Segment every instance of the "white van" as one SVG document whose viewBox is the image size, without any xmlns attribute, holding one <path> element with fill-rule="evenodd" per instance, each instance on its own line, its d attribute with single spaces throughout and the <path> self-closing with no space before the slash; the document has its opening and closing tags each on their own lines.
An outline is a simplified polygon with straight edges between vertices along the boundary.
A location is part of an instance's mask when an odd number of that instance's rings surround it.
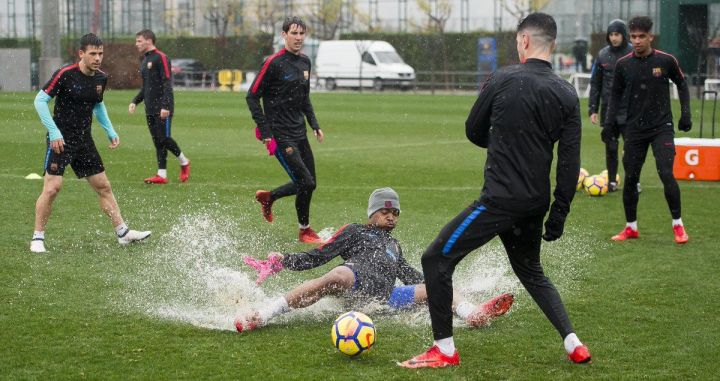
<svg viewBox="0 0 720 381">
<path fill-rule="evenodd" d="M 398 86 L 403 89 L 411 87 L 415 80 L 415 72 L 413 68 L 405 64 L 392 45 L 384 41 L 360 40 L 331 40 L 333 41 L 321 41 L 315 61 L 315 71 L 321 84 L 324 83 L 325 89 L 332 90 L 338 87 L 373 87 L 376 91 L 388 86 Z"/>
</svg>

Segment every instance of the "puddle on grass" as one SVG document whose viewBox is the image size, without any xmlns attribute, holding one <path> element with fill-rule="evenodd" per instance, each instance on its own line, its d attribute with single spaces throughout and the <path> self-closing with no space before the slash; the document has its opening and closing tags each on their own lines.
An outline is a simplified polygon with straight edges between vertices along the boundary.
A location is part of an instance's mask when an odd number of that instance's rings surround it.
<svg viewBox="0 0 720 381">
<path fill-rule="evenodd" d="M 183 322 L 206 329 L 234 330 L 233 320 L 235 316 L 261 307 L 300 283 L 296 281 L 274 287 L 256 285 L 254 271 L 242 264 L 242 256 L 269 252 L 273 245 L 269 236 L 243 227 L 243 221 L 236 218 L 226 218 L 216 211 L 206 211 L 180 218 L 171 230 L 160 236 L 152 252 L 143 254 L 146 264 L 126 280 L 127 291 L 123 307 L 157 318 Z M 472 253 L 461 262 L 454 275 L 454 288 L 476 304 L 503 292 L 514 292 L 518 297 L 515 309 L 533 303 L 512 272 L 504 250 L 499 240 L 494 240 L 482 248 Z M 544 244 L 542 257 L 547 273 L 563 295 L 581 286 L 578 281 L 588 258 L 604 248 L 587 242 L 587 234 L 571 227 L 561 241 Z M 294 321 L 321 320 L 331 321 L 337 315 L 343 312 L 343 303 L 337 298 L 325 298 L 311 307 L 286 314 L 273 320 L 270 324 L 289 324 Z M 397 313 L 389 313 L 382 307 L 370 305 L 368 313 L 372 316 L 376 314 L 389 322 L 429 327 L 429 315 L 425 307 Z M 415 259 L 412 263 L 417 263 L 426 243 L 403 242 L 405 255 Z M 331 227 L 318 232 L 324 238 L 328 238 L 334 233 Z M 455 325 L 463 325 L 462 321 L 456 318 Z"/>
</svg>

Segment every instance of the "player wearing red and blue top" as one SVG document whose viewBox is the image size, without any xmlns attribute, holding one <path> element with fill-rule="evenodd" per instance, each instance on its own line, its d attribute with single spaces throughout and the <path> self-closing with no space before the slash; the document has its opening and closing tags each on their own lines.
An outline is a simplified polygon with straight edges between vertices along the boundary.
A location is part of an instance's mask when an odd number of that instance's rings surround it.
<svg viewBox="0 0 720 381">
<path fill-rule="evenodd" d="M 368 201 L 368 224 L 349 224 L 340 229 L 329 241 L 317 248 L 306 252 L 282 254 L 271 252 L 266 261 L 246 257 L 245 262 L 259 272 L 258 283 L 283 269 L 301 271 L 319 267 L 338 257 L 342 258 L 343 262 L 319 278 L 309 280 L 280 297 L 265 304 L 263 308 L 238 316 L 235 320 L 236 330 L 243 332 L 256 329 L 266 324 L 274 317 L 291 310 L 308 307 L 325 296 L 342 296 L 352 309 L 362 309 L 372 302 L 376 305 L 386 304 L 390 309 L 403 309 L 427 302 L 427 297 L 422 274 L 407 263 L 398 242 L 391 234 L 399 218 L 400 212 L 399 195 L 389 187 L 374 190 Z M 452 303 L 454 312 L 469 325 L 475 327 L 485 325 L 493 318 L 501 315 L 508 311 L 514 300 L 513 295 L 505 293 L 477 306 L 454 293 Z M 395 286 L 398 279 L 405 286 Z"/>
<path fill-rule="evenodd" d="M 300 52 L 303 45 L 307 29 L 303 20 L 298 17 L 288 17 L 283 24 L 282 36 L 285 41 L 285 47 L 267 59 L 252 84 L 246 100 L 253 118 L 257 126 L 256 135 L 266 146 L 271 155 L 275 156 L 289 176 L 291 181 L 270 191 L 260 190 L 256 192 L 256 199 L 261 205 L 264 218 L 271 223 L 273 219 L 271 208 L 275 200 L 292 195 L 296 196 L 295 204 L 300 231 L 299 238 L 301 242 L 312 243 L 321 243 L 320 239 L 310 226 L 309 218 L 310 204 L 313 192 L 316 187 L 316 177 L 314 157 L 308 140 L 305 119 L 309 123 L 318 142 L 323 142 L 324 135 L 318 124 L 309 96 L 311 64 L 309 58 Z"/>
<path fill-rule="evenodd" d="M 158 166 L 158 171 L 156 175 L 144 180 L 147 184 L 167 184 L 167 154 L 169 150 L 178 158 L 180 165 L 180 172 L 179 179 L 181 183 L 188 180 L 190 173 L 190 161 L 183 153 L 176 142 L 171 136 L 171 126 L 174 110 L 174 100 L 172 82 L 172 73 L 171 62 L 167 55 L 155 47 L 155 33 L 148 29 L 144 29 L 136 34 L 136 48 L 144 55 L 140 67 L 140 72 L 143 79 L 143 86 L 129 105 L 129 112 L 134 114 L 137 104 L 145 101 L 146 118 L 150 133 L 155 147 Z"/>
<path fill-rule="evenodd" d="M 150 235 L 149 231 L 142 232 L 130 230 L 124 222 L 109 182 L 104 171 L 104 166 L 91 135 L 92 115 L 96 117 L 105 131 L 110 142 L 109 148 L 113 149 L 119 146 L 120 140 L 109 119 L 103 100 L 103 95 L 107 85 L 107 75 L 99 70 L 103 55 L 103 43 L 95 34 L 88 34 L 81 37 L 79 53 L 80 61 L 57 70 L 35 98 L 34 105 L 47 132 L 48 147 L 45 158 L 45 172 L 43 189 L 36 203 L 35 229 L 30 246 L 31 252 L 45 252 L 44 240 L 45 227 L 50 216 L 53 202 L 62 188 L 64 169 L 69 165 L 79 178 L 85 178 L 98 196 L 101 208 L 111 220 L 117 234 L 119 243 L 124 244 L 144 239 Z M 50 115 L 48 104 L 55 97 L 54 116 Z"/>
<path fill-rule="evenodd" d="M 633 52 L 617 60 L 608 113 L 608 126 L 618 128 L 621 108 L 627 108 L 627 114 L 624 135 L 625 140 L 623 162 L 626 173 L 625 184 L 634 184 L 638 182 L 648 149 L 652 147 L 658 174 L 663 184 L 665 196 L 672 218 L 672 224 L 675 242 L 681 244 L 686 243 L 689 238 L 685 231 L 681 217 L 681 200 L 679 187 L 673 173 L 673 165 L 675 156 L 674 129 L 668 84 L 670 80 L 676 84 L 681 106 L 681 116 L 678 123 L 679 131 L 689 131 L 692 126 L 688 85 L 676 57 L 651 47 L 654 36 L 651 32 L 653 23 L 649 17 L 642 16 L 631 19 L 629 23 L 630 37 L 633 47 Z M 637 222 L 637 207 L 639 196 L 637 188 L 627 185 L 623 190 L 623 202 L 627 226 L 611 240 L 622 241 L 639 237 Z"/>
</svg>

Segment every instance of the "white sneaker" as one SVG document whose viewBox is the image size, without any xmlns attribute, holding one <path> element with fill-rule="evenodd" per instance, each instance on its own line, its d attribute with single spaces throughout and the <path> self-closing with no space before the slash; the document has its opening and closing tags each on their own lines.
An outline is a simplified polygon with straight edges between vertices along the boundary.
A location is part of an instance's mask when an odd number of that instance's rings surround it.
<svg viewBox="0 0 720 381">
<path fill-rule="evenodd" d="M 44 240 L 40 239 L 35 239 L 37 240 L 32 240 L 30 243 L 30 251 L 36 253 L 44 253 L 48 250 L 46 250 L 44 244 Z"/>
<path fill-rule="evenodd" d="M 126 234 L 122 237 L 118 237 L 118 241 L 121 245 L 125 245 L 129 244 L 133 242 L 140 241 L 145 239 L 151 235 L 151 231 L 142 231 L 128 230 Z"/>
</svg>

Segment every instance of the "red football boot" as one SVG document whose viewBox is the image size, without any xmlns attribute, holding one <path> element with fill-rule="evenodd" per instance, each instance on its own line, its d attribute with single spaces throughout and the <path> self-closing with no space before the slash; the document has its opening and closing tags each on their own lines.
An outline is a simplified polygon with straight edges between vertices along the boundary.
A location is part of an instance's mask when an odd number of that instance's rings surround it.
<svg viewBox="0 0 720 381">
<path fill-rule="evenodd" d="M 452 356 L 445 356 L 435 344 L 428 351 L 420 355 L 414 357 L 401 363 L 398 363 L 398 366 L 414 369 L 417 368 L 440 368 L 450 366 L 456 366 L 460 365 L 460 361 L 457 349 Z"/>
<path fill-rule="evenodd" d="M 299 241 L 305 243 L 316 244 L 320 244 L 325 243 L 317 234 L 312 228 L 309 227 L 304 229 L 300 229 L 299 234 Z"/>
<path fill-rule="evenodd" d="M 630 239 L 637 239 L 639 236 L 639 232 L 638 230 L 634 230 L 630 227 L 626 225 L 625 229 L 611 238 L 614 241 L 624 241 Z"/>
<path fill-rule="evenodd" d="M 158 175 L 156 175 L 153 177 L 147 178 L 143 181 L 147 184 L 167 184 L 168 182 L 167 178 L 162 177 Z"/>
<path fill-rule="evenodd" d="M 185 182 L 189 179 L 190 173 L 190 161 L 185 165 L 181 165 L 180 168 L 180 173 L 179 178 L 180 182 Z"/>
<path fill-rule="evenodd" d="M 580 364 L 587 363 L 592 363 L 590 354 L 588 348 L 584 345 L 579 345 L 575 347 L 572 353 L 568 354 L 568 358 L 574 363 Z"/>
<path fill-rule="evenodd" d="M 237 331 L 241 333 L 255 330 L 261 328 L 263 324 L 257 311 L 253 311 L 246 316 L 242 316 L 238 315 L 234 320 L 234 324 Z"/>
<path fill-rule="evenodd" d="M 272 207 L 273 201 L 272 201 L 270 192 L 263 190 L 258 190 L 255 195 L 256 200 L 261 204 L 263 218 L 268 222 L 273 222 Z"/>
<path fill-rule="evenodd" d="M 687 243 L 689 239 L 689 237 L 685 231 L 684 226 L 682 225 L 677 225 L 673 226 L 674 235 L 674 239 L 676 243 L 681 244 Z"/>
<path fill-rule="evenodd" d="M 474 327 L 486 326 L 493 319 L 506 313 L 511 307 L 514 301 L 514 294 L 506 293 L 493 298 L 479 306 L 466 318 L 466 322 L 469 326 Z"/>
</svg>

